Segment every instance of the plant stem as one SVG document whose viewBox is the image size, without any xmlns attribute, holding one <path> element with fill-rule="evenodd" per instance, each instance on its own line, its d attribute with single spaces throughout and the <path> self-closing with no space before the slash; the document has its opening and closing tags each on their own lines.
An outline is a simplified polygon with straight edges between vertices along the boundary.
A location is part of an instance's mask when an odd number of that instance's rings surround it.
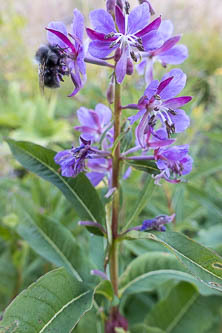
<svg viewBox="0 0 222 333">
<path fill-rule="evenodd" d="M 116 148 L 114 156 L 113 156 L 112 179 L 112 187 L 115 188 L 112 205 L 112 241 L 110 261 L 110 269 L 111 279 L 114 291 L 117 296 L 118 294 L 118 245 L 116 239 L 118 236 L 118 229 L 119 207 L 119 176 L 120 154 L 120 144 L 119 142 Z M 120 122 L 121 110 L 120 89 L 120 85 L 115 81 L 115 90 L 114 113 L 114 142 L 119 137 L 120 133 Z"/>
</svg>

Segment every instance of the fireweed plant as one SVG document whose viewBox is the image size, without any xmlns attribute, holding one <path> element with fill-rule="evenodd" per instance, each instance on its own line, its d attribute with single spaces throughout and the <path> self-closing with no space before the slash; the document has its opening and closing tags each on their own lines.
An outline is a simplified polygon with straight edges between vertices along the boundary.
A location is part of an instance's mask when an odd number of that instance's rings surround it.
<svg viewBox="0 0 222 333">
<path fill-rule="evenodd" d="M 185 131 L 190 125 L 189 117 L 181 107 L 191 101 L 192 97 L 180 95 L 186 84 L 186 75 L 179 67 L 168 71 L 159 80 L 155 78 L 153 65 L 156 60 L 164 67 L 170 64 L 180 64 L 188 57 L 186 46 L 178 44 L 181 36 L 173 36 L 173 25 L 159 16 L 153 20 L 154 9 L 149 2 L 141 0 L 137 7 L 131 8 L 129 1 L 106 0 L 106 9 L 95 9 L 90 14 L 90 27 L 85 27 L 83 14 L 77 9 L 74 10 L 72 26 L 70 32 L 62 22 L 52 22 L 46 27 L 51 59 L 56 49 L 56 56 L 51 73 L 59 85 L 63 80 L 63 75 L 69 75 L 75 88 L 69 96 L 75 96 L 86 83 L 86 62 L 109 70 L 110 80 L 107 90 L 107 105 L 98 103 L 94 109 L 89 109 L 84 106 L 77 110 L 78 126 L 73 127 L 79 134 L 79 144 L 56 153 L 48 149 L 31 143 L 8 140 L 11 149 L 16 158 L 27 168 L 56 185 L 71 203 L 80 218 L 79 225 L 87 229 L 91 234 L 89 254 L 84 252 L 84 247 L 77 243 L 70 231 L 55 223 L 43 227 L 45 237 L 33 235 L 30 240 L 29 228 L 21 231 L 32 247 L 47 260 L 60 267 L 46 274 L 16 298 L 6 310 L 1 325 L 5 330 L 0 332 L 54 332 L 67 333 L 79 328 L 78 322 L 83 315 L 90 310 L 95 311 L 101 323 L 99 332 L 159 332 L 167 328 L 152 319 L 152 311 L 143 323 L 131 320 L 124 312 L 124 305 L 128 295 L 155 290 L 160 284 L 172 278 L 180 281 L 203 294 L 217 293 L 222 289 L 220 284 L 222 260 L 219 256 L 183 235 L 166 229 L 176 215 L 160 215 L 154 218 L 148 217 L 137 226 L 135 222 L 143 207 L 144 195 L 150 196 L 149 191 L 154 184 L 160 185 L 164 182 L 180 183 L 192 168 L 192 159 L 189 153 L 189 144 L 177 145 L 176 140 L 178 134 Z M 152 269 L 148 264 L 152 257 L 151 252 L 146 256 L 139 257 L 127 265 L 119 269 L 120 255 L 120 243 L 143 239 L 149 242 L 158 242 L 178 257 L 168 265 Z M 130 177 L 135 168 L 149 174 L 131 217 L 120 226 L 121 198 L 120 184 Z M 135 69 L 144 76 L 145 86 L 140 98 L 127 105 L 121 105 L 121 91 L 126 76 L 133 76 Z M 160 251 L 157 258 L 166 257 L 166 253 Z M 88 43 L 84 42 L 85 29 L 88 36 Z M 45 70 L 49 70 L 49 63 L 45 63 Z M 130 136 L 128 132 L 135 133 L 134 139 Z M 56 62 L 60 56 L 63 61 Z M 180 283 L 176 288 L 180 291 Z"/>
</svg>

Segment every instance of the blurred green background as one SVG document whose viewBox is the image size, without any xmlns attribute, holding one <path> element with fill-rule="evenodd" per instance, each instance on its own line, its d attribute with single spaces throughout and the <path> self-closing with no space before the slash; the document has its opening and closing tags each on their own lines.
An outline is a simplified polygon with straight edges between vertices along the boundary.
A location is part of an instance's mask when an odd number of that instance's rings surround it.
<svg viewBox="0 0 222 333">
<path fill-rule="evenodd" d="M 67 226 L 82 242 L 87 242 L 88 234 L 75 224 L 78 219 L 70 206 L 56 188 L 24 170 L 12 157 L 6 143 L 2 140 L 8 136 L 15 139 L 31 141 L 58 150 L 78 141 L 78 135 L 72 129 L 76 123 L 76 111 L 80 106 L 93 107 L 98 103 L 106 103 L 106 90 L 111 72 L 91 65 L 87 65 L 88 82 L 75 98 L 66 98 L 73 88 L 68 78 L 59 90 L 45 90 L 45 96 L 41 96 L 38 85 L 38 67 L 34 61 L 34 54 L 38 47 L 46 41 L 45 26 L 52 20 L 61 20 L 68 25 L 71 23 L 73 6 L 82 10 L 87 19 L 89 10 L 105 5 L 105 1 L 59 1 L 52 0 L 48 1 L 9 0 L 0 3 L 0 61 L 1 65 L 0 76 L 0 192 L 0 313 L 16 294 L 53 266 L 35 254 L 26 242 L 16 234 L 15 227 L 23 215 L 24 207 L 28 205 L 33 223 L 40 218 L 57 221 Z M 187 61 L 180 66 L 188 75 L 188 82 L 184 95 L 193 95 L 193 101 L 185 108 L 191 118 L 191 126 L 187 132 L 178 136 L 178 144 L 189 143 L 191 146 L 191 154 L 194 160 L 193 172 L 187 177 L 187 182 L 176 185 L 165 183 L 160 187 L 156 187 L 151 200 L 146 206 L 135 224 L 141 223 L 144 218 L 148 218 L 161 214 L 169 214 L 176 213 L 176 218 L 171 228 L 184 233 L 222 254 L 222 158 L 221 154 L 222 136 L 222 52 L 221 25 L 222 5 L 220 0 L 208 2 L 204 0 L 171 0 L 161 1 L 153 0 L 152 4 L 157 14 L 161 13 L 164 19 L 172 19 L 175 25 L 175 33 L 183 33 L 182 42 L 188 46 L 190 55 Z M 127 201 L 123 202 L 122 211 L 123 221 L 132 203 L 136 200 L 143 183 L 140 173 L 136 172 L 122 186 L 123 192 L 127 197 Z M 136 102 L 144 90 L 142 79 L 136 75 L 132 78 L 127 78 L 123 95 L 123 104 Z M 128 249 L 129 253 L 122 252 L 130 258 L 146 251 L 146 245 L 141 243 L 133 248 Z M 159 77 L 165 71 L 156 63 L 156 72 Z M 139 191 L 135 194 L 135 181 Z"/>
</svg>

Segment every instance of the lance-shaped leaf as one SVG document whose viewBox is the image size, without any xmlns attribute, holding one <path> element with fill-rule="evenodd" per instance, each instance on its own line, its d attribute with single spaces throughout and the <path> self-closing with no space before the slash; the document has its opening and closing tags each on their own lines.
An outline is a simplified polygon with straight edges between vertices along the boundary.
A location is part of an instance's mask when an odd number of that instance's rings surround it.
<svg viewBox="0 0 222 333">
<path fill-rule="evenodd" d="M 179 333 L 196 332 L 200 333 L 205 332 L 212 326 L 217 319 L 216 311 L 218 311 L 222 300 L 220 296 L 212 296 L 204 297 L 199 295 L 195 287 L 185 282 L 182 282 L 176 286 L 165 299 L 156 304 L 145 319 L 145 324 L 148 325 L 157 327 L 163 330 L 167 333 Z"/>
<path fill-rule="evenodd" d="M 202 295 L 210 295 L 215 294 L 217 295 L 221 293 L 216 290 L 209 287 L 196 278 L 190 274 L 183 264 L 178 261 L 175 256 L 169 253 L 163 252 L 150 252 L 140 256 L 133 260 L 123 273 L 120 278 L 119 284 L 120 288 L 120 295 L 125 294 L 123 295 L 129 294 L 147 292 L 151 291 L 155 289 L 165 282 L 171 279 L 179 281 L 186 281 L 194 284 Z"/>
<path fill-rule="evenodd" d="M 60 189 L 68 200 L 70 201 L 77 213 L 82 220 L 89 220 L 104 224 L 105 222 L 105 212 L 101 201 L 95 189 L 85 175 L 81 173 L 76 178 L 64 178 L 58 171 L 58 166 L 54 161 L 55 152 L 51 150 L 29 142 L 19 141 L 15 141 L 9 138 L 7 141 L 14 156 L 24 167 L 40 176 L 44 179 L 52 183 Z"/>
<path fill-rule="evenodd" d="M 93 300 L 93 292 L 88 289 L 69 274 L 68 274 L 64 268 L 60 268 L 52 271 L 42 277 L 30 286 L 15 298 L 13 302 L 9 305 L 4 314 L 3 319 L 0 323 L 0 333 L 12 332 L 21 333 L 27 332 L 30 333 L 44 333 L 59 332 L 68 333 L 73 329 L 84 314 L 91 309 Z"/>
<path fill-rule="evenodd" d="M 80 281 L 93 278 L 90 274 L 90 269 L 97 268 L 90 264 L 88 258 L 78 244 L 77 244 L 75 239 L 71 232 L 62 225 L 45 219 L 40 216 L 32 216 L 27 207 L 22 207 L 19 212 L 20 218 L 20 223 L 16 226 L 16 230 L 21 237 L 25 239 L 34 250 L 44 258 L 57 266 L 63 266 L 73 275 Z"/>
<path fill-rule="evenodd" d="M 186 266 L 190 273 L 200 279 L 204 283 L 206 283 L 210 287 L 214 288 L 222 292 L 222 258 L 214 252 L 191 239 L 180 233 L 174 232 L 154 232 L 150 233 L 146 232 L 130 231 L 125 237 L 132 240 L 135 239 L 151 239 L 162 244 L 175 254 L 178 259 Z"/>
<path fill-rule="evenodd" d="M 101 281 L 98 286 L 97 286 L 95 290 L 95 294 L 99 294 L 104 296 L 105 297 L 110 301 L 114 298 L 114 294 L 111 282 L 108 280 L 103 280 L 105 281 Z"/>
<path fill-rule="evenodd" d="M 151 160 L 138 160 L 134 159 L 136 160 L 125 160 L 126 163 L 130 166 L 138 170 L 143 171 L 147 173 L 155 175 L 160 173 L 160 171 L 157 167 L 155 162 Z"/>
</svg>

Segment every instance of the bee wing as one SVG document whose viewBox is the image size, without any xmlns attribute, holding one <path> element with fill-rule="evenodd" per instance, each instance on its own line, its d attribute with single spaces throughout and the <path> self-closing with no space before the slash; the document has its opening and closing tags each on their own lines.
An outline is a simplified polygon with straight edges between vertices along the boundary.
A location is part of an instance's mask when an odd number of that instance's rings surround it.
<svg viewBox="0 0 222 333">
<path fill-rule="evenodd" d="M 45 73 L 44 75 L 45 71 L 45 62 L 41 63 L 39 65 L 39 85 L 41 93 L 44 94 L 44 77 Z"/>
</svg>

